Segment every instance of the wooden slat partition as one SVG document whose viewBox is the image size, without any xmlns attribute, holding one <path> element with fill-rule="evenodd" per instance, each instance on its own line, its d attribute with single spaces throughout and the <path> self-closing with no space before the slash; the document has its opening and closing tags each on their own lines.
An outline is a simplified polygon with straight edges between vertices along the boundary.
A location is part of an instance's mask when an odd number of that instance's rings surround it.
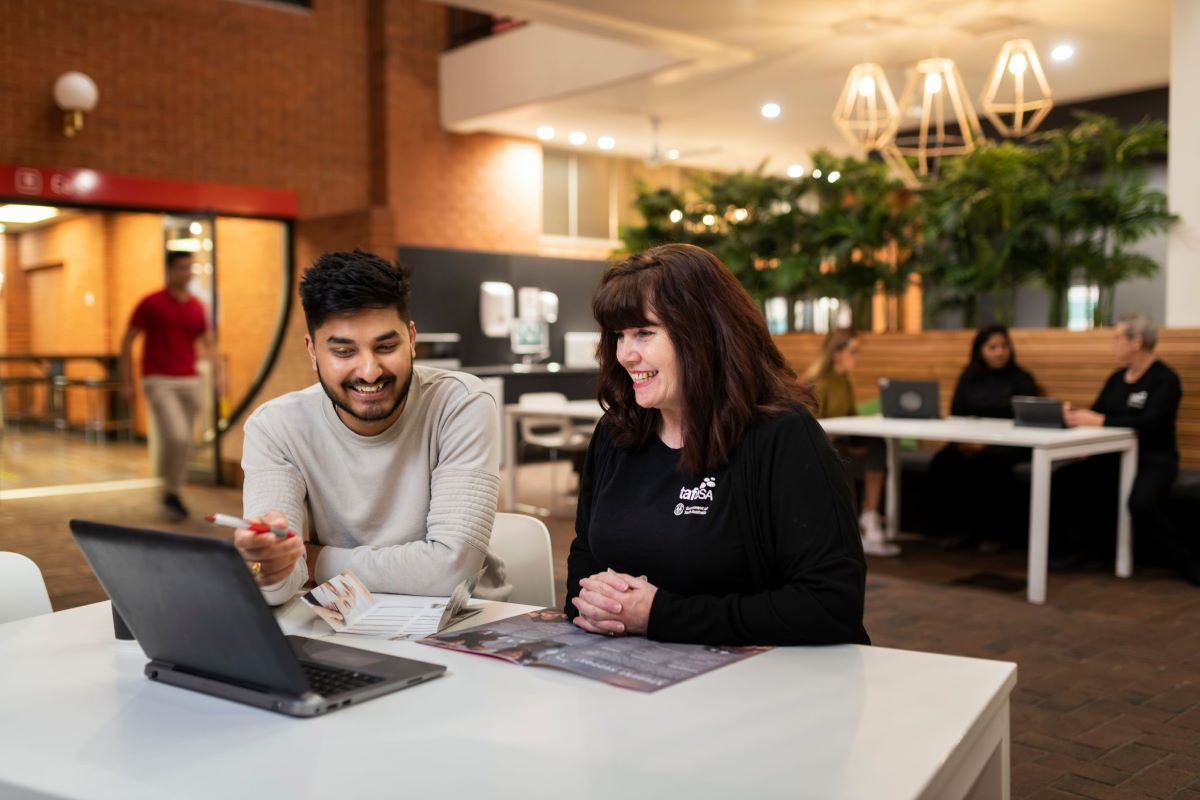
<svg viewBox="0 0 1200 800">
<path fill-rule="evenodd" d="M 968 360 L 973 331 L 928 331 L 919 333 L 860 333 L 861 352 L 854 380 L 859 402 L 877 394 L 876 380 L 881 377 L 939 381 L 943 413 L 947 413 L 958 376 Z M 1059 329 L 1013 329 L 1012 336 L 1019 363 L 1033 374 L 1046 395 L 1090 407 L 1107 377 L 1115 368 L 1112 357 L 1112 328 L 1075 333 Z M 1177 426 L 1177 435 L 1182 467 L 1200 468 L 1200 328 L 1160 329 L 1157 355 L 1179 374 L 1184 388 Z M 774 337 L 784 356 L 797 372 L 801 374 L 816 357 L 823 335 L 794 333 Z"/>
</svg>

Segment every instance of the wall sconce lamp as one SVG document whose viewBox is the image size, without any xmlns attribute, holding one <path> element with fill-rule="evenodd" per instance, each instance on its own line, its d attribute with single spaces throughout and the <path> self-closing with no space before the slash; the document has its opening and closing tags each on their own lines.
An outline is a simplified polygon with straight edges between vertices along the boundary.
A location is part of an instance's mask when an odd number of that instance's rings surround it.
<svg viewBox="0 0 1200 800">
<path fill-rule="evenodd" d="M 85 73 L 70 71 L 61 75 L 54 84 L 53 93 L 55 101 L 64 114 L 64 123 L 63 132 L 66 137 L 73 137 L 84 125 L 84 113 L 92 111 L 98 102 L 99 93 L 95 82 Z"/>
</svg>

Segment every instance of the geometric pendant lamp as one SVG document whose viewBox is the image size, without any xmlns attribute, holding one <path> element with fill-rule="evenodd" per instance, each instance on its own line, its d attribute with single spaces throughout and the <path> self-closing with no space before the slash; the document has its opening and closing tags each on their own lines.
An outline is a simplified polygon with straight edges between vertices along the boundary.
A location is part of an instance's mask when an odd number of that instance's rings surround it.
<svg viewBox="0 0 1200 800">
<path fill-rule="evenodd" d="M 1027 39 L 1016 39 L 1004 43 L 981 96 L 981 106 L 985 114 L 1002 135 L 1009 137 L 1023 136 L 1033 131 L 1042 121 L 1053 106 L 1051 92 L 1032 42 Z"/>
<path fill-rule="evenodd" d="M 860 150 L 867 152 L 880 148 L 891 141 L 900 120 L 899 110 L 886 76 L 881 66 L 872 62 L 855 65 L 851 70 L 833 113 L 833 120 L 846 138 Z"/>
<path fill-rule="evenodd" d="M 899 102 L 900 128 L 887 146 L 886 159 L 893 162 L 915 159 L 917 177 L 926 179 L 935 172 L 938 159 L 946 156 L 967 154 L 975 150 L 984 139 L 979 120 L 955 63 L 949 58 L 930 58 L 919 61 L 910 75 Z"/>
</svg>

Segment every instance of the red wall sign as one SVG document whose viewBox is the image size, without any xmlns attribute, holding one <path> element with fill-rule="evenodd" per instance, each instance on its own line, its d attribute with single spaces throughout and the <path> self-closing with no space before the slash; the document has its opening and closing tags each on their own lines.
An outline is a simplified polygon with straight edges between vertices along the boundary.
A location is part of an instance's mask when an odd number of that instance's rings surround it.
<svg viewBox="0 0 1200 800">
<path fill-rule="evenodd" d="M 12 202 L 31 201 L 111 206 L 181 212 L 211 212 L 249 216 L 294 219 L 297 213 L 297 196 L 294 191 L 223 184 L 173 181 L 111 174 L 88 169 L 68 169 L 7 165 L 0 165 L 0 197 Z"/>
</svg>

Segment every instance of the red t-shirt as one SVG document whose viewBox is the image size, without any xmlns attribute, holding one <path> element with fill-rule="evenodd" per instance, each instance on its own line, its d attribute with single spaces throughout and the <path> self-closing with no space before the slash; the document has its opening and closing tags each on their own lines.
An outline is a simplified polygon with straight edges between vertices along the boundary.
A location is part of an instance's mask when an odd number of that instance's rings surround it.
<svg viewBox="0 0 1200 800">
<path fill-rule="evenodd" d="M 185 376 L 196 376 L 194 341 L 208 330 L 204 305 L 192 295 L 182 302 L 175 299 L 164 289 L 144 297 L 133 312 L 130 324 L 144 332 L 142 367 L 142 375 Z"/>
</svg>

